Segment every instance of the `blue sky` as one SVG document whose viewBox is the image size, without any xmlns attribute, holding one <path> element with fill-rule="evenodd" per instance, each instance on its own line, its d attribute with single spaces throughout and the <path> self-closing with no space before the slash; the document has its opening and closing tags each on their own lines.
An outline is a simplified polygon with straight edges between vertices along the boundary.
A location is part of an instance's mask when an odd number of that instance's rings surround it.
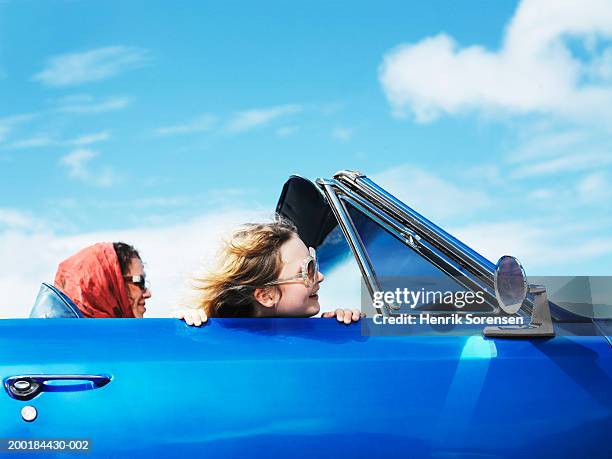
<svg viewBox="0 0 612 459">
<path fill-rule="evenodd" d="M 30 304 L 35 284 L 52 276 L 56 263 L 87 241 L 128 236 L 142 251 L 167 292 L 180 269 L 171 269 L 190 252 L 206 253 L 203 228 L 272 210 L 285 179 L 294 172 L 310 178 L 329 176 L 339 169 L 357 169 L 375 178 L 409 204 L 492 259 L 507 252 L 519 256 L 533 274 L 609 274 L 612 270 L 611 155 L 612 87 L 612 7 L 606 1 L 560 2 L 553 8 L 546 1 L 314 2 L 95 2 L 65 1 L 29 2 L 0 0 L 0 286 L 20 286 L 20 301 Z"/>
<path fill-rule="evenodd" d="M 411 158 L 424 166 L 474 149 L 491 133 L 472 128 L 469 136 L 456 135 L 466 129 L 463 122 L 447 124 L 443 131 L 455 138 L 452 154 L 438 140 L 439 127 L 417 126 L 390 118 L 389 107 L 377 79 L 382 55 L 398 43 L 424 36 L 431 30 L 449 30 L 469 42 L 478 38 L 466 24 L 498 22 L 499 28 L 487 26 L 486 44 L 495 45 L 512 5 L 499 11 L 477 7 L 473 13 L 434 2 L 430 10 L 399 9 L 402 1 L 384 8 L 324 2 L 299 8 L 282 1 L 248 9 L 249 2 L 207 4 L 197 1 L 177 10 L 164 3 L 149 7 L 142 3 L 49 2 L 37 5 L 19 2 L 4 4 L 2 18 L 2 117 L 36 113 L 33 121 L 20 123 L 3 144 L 4 163 L 13 171 L 2 184 L 15 192 L 10 206 L 47 212 L 53 201 L 72 199 L 85 193 L 91 199 L 109 201 L 202 194 L 212 189 L 239 188 L 250 182 L 260 203 L 271 204 L 287 175 L 295 171 L 310 177 L 330 174 L 341 168 L 357 168 L 372 173 Z M 117 48 L 116 61 L 133 59 L 132 63 L 118 64 L 115 75 L 75 84 L 52 85 L 36 78 L 54 56 L 112 48 Z M 48 137 L 65 141 L 102 132 L 109 138 L 86 147 L 99 153 L 89 164 L 94 168 L 110 168 L 116 177 L 111 186 L 92 187 L 88 182 L 69 179 L 59 159 L 77 147 L 72 145 L 14 149 L 6 148 L 12 143 Z M 227 133 L 227 124 L 241 112 L 292 106 L 296 109 L 260 128 Z M 111 221 L 80 206 L 75 230 L 124 224 L 119 216 Z M 157 129 L 188 124 L 208 115 L 214 127 L 180 135 L 155 136 Z M 111 101 L 123 108 L 92 113 L 61 113 L 61 107 L 97 106 Z"/>
</svg>

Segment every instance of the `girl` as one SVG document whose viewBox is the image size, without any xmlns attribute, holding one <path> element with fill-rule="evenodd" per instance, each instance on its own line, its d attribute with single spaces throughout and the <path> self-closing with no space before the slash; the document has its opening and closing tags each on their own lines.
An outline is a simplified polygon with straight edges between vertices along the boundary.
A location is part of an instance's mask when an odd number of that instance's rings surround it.
<svg viewBox="0 0 612 459">
<path fill-rule="evenodd" d="M 226 243 L 219 257 L 217 267 L 201 279 L 197 279 L 198 308 L 178 311 L 175 316 L 190 325 L 200 326 L 209 317 L 310 317 L 319 313 L 318 290 L 325 277 L 318 270 L 315 249 L 307 247 L 299 237 L 293 223 L 278 218 L 273 223 L 248 224 L 233 233 L 230 241 Z M 348 324 L 358 321 L 361 315 L 359 310 L 338 309 L 334 312 L 325 312 L 322 317 L 336 317 L 338 321 Z"/>
</svg>

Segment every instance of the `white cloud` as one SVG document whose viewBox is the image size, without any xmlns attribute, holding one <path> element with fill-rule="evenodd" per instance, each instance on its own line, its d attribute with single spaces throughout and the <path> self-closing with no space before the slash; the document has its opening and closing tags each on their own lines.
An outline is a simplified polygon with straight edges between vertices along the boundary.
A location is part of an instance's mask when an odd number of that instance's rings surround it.
<svg viewBox="0 0 612 459">
<path fill-rule="evenodd" d="M 551 175 L 563 172 L 568 172 L 572 173 L 585 170 L 599 168 L 607 165 L 612 164 L 612 156 L 608 152 L 594 153 L 586 152 L 588 153 L 578 153 L 567 155 L 544 161 L 528 163 L 513 171 L 511 176 L 515 178 L 522 178 L 546 175 Z"/>
<path fill-rule="evenodd" d="M 228 122 L 227 129 L 230 132 L 241 132 L 249 130 L 269 123 L 276 119 L 301 112 L 303 107 L 293 104 L 285 105 L 267 108 L 255 109 L 239 112 Z"/>
<path fill-rule="evenodd" d="M 35 148 L 44 147 L 58 144 L 55 140 L 48 136 L 42 135 L 40 136 L 35 136 L 27 139 L 23 139 L 15 141 L 10 144 L 10 148 L 18 149 Z"/>
<path fill-rule="evenodd" d="M 0 118 L 0 143 L 4 142 L 13 129 L 17 126 L 33 119 L 38 115 L 30 112 L 29 113 L 16 115 Z"/>
<path fill-rule="evenodd" d="M 82 135 L 73 139 L 67 141 L 66 143 L 69 145 L 82 146 L 100 142 L 108 140 L 110 137 L 109 131 L 102 131 L 100 132 Z"/>
<path fill-rule="evenodd" d="M 226 122 L 224 128 L 226 132 L 233 133 L 237 133 L 246 131 L 266 125 L 277 119 L 293 114 L 301 112 L 303 109 L 300 105 L 290 104 L 280 106 L 242 111 L 237 113 Z M 164 136 L 197 132 L 210 131 L 214 129 L 218 122 L 218 118 L 214 114 L 205 113 L 195 118 L 182 124 L 157 128 L 153 133 Z M 275 133 L 279 137 L 285 137 L 291 135 L 297 131 L 297 128 L 293 126 L 278 128 Z"/>
<path fill-rule="evenodd" d="M 461 227 L 450 228 L 449 232 L 490 260 L 495 262 L 503 255 L 510 254 L 517 257 L 524 264 L 528 275 L 590 275 L 605 274 L 593 266 L 590 272 L 563 272 L 569 266 L 575 265 L 579 262 L 608 257 L 612 252 L 612 238 L 598 237 L 591 235 L 592 226 L 583 227 L 549 219 L 543 220 L 524 220 L 514 219 L 509 221 L 481 222 Z M 562 265 L 561 269 L 555 266 Z"/>
<path fill-rule="evenodd" d="M 606 260 L 612 252 L 612 239 L 608 234 L 611 221 L 605 218 L 612 192 L 608 172 L 600 171 L 585 176 L 574 186 L 562 186 L 558 189 L 540 187 L 531 191 L 523 190 L 529 198 L 545 201 L 543 206 L 537 207 L 535 203 L 525 207 L 525 200 L 520 197 L 508 199 L 508 188 L 503 187 L 497 192 L 487 193 L 483 190 L 465 188 L 466 179 L 458 177 L 451 182 L 431 173 L 409 165 L 403 165 L 372 176 L 373 180 L 411 207 L 495 263 L 501 255 L 508 254 L 516 255 L 529 269 L 531 274 L 543 274 L 592 275 L 605 274 L 608 264 L 592 263 L 596 260 Z M 584 208 L 586 204 L 598 205 L 599 216 L 594 216 L 591 211 L 579 219 L 573 209 Z M 588 265 L 589 272 L 568 272 L 574 269 Z M 514 215 L 513 219 L 504 218 L 509 214 Z"/>
<path fill-rule="evenodd" d="M 198 201 L 198 196 L 161 196 L 159 197 L 153 197 L 141 199 L 125 200 L 120 202 L 112 201 L 107 202 L 98 200 L 95 204 L 101 208 L 116 208 L 120 207 L 141 209 L 154 208 L 183 207 L 194 203 Z"/>
<path fill-rule="evenodd" d="M 612 79 L 612 48 L 609 48 L 593 59 L 593 60 L 587 68 L 587 72 L 589 76 L 595 79 L 603 81 L 608 81 Z"/>
<path fill-rule="evenodd" d="M 124 109 L 130 104 L 131 98 L 124 96 L 113 96 L 105 98 L 98 98 L 85 94 L 80 94 L 65 97 L 57 101 L 57 110 L 61 112 L 80 114 L 93 114 Z"/>
<path fill-rule="evenodd" d="M 498 187 L 503 183 L 505 172 L 499 165 L 490 163 L 481 163 L 476 165 L 467 167 L 464 169 L 458 171 L 457 178 L 465 179 L 473 183 L 477 181 L 476 183 L 486 184 Z"/>
<path fill-rule="evenodd" d="M 361 274 L 358 265 L 353 257 L 349 256 L 347 259 L 334 265 L 329 271 L 324 272 L 325 279 L 321 286 L 319 293 L 321 308 L 321 313 L 339 308 L 347 308 L 349 309 L 360 308 L 361 304 L 361 293 L 363 288 Z"/>
<path fill-rule="evenodd" d="M 62 54 L 50 57 L 47 61 L 45 68 L 32 78 L 48 86 L 68 86 L 106 79 L 114 76 L 126 70 L 144 65 L 149 59 L 147 50 L 135 47 L 121 46 L 110 46 L 82 52 Z"/>
<path fill-rule="evenodd" d="M 346 108 L 346 104 L 343 102 L 331 102 L 318 105 L 318 109 L 324 116 L 328 116 L 336 114 L 340 112 Z"/>
<path fill-rule="evenodd" d="M 610 213 L 610 203 L 612 199 L 612 180 L 609 175 L 611 171 L 598 167 L 595 172 L 590 171 L 580 174 L 576 174 L 568 180 L 555 180 L 549 181 L 539 177 L 534 183 L 539 185 L 530 190 L 521 184 L 521 190 L 529 200 L 530 206 L 533 212 L 541 216 L 546 215 L 552 218 L 558 218 L 564 215 L 568 221 L 577 220 L 590 223 L 593 229 L 600 228 L 602 223 L 602 217 Z M 526 202 L 518 196 L 519 202 Z M 542 186 L 542 182 L 549 182 Z M 551 232 L 556 231 L 551 228 Z"/>
<path fill-rule="evenodd" d="M 553 190 L 544 188 L 538 188 L 528 193 L 528 197 L 533 199 L 540 200 L 549 200 L 555 197 L 555 193 Z"/>
<path fill-rule="evenodd" d="M 36 221 L 32 215 L 28 213 L 14 209 L 8 208 L 0 208 L 0 228 L 19 229 L 24 229 L 33 227 L 37 226 Z"/>
<path fill-rule="evenodd" d="M 612 143 L 608 132 L 595 126 L 588 127 L 584 126 L 580 127 L 557 123 L 548 121 L 544 126 L 533 127 L 531 126 L 519 128 L 519 144 L 504 155 L 504 170 L 508 178 L 519 179 L 550 176 L 557 180 L 565 178 L 575 181 L 579 172 L 600 170 L 612 164 Z"/>
<path fill-rule="evenodd" d="M 98 113 L 125 108 L 130 104 L 130 98 L 122 96 L 116 96 L 105 98 L 97 98 L 84 94 L 79 94 L 65 97 L 53 102 L 55 106 L 48 110 L 42 110 L 38 112 L 20 114 L 0 118 L 0 144 L 5 142 L 11 137 L 15 137 L 14 132 L 24 131 L 22 126 L 29 122 L 47 118 L 52 119 L 56 118 L 55 112 L 82 114 Z M 42 147 L 54 145 L 82 145 L 87 144 L 88 138 L 84 136 L 80 140 L 87 143 L 71 143 L 71 141 L 63 141 L 59 139 L 52 133 L 46 132 L 32 133 L 32 129 L 28 129 L 29 137 L 11 142 L 9 147 L 15 149 Z M 106 131 L 94 134 L 87 134 L 87 136 L 95 136 L 89 139 L 91 143 L 109 139 L 109 135 Z"/>
<path fill-rule="evenodd" d="M 7 136 L 10 131 L 10 127 L 5 125 L 0 125 L 0 143 L 1 143 L 5 140 Z"/>
<path fill-rule="evenodd" d="M 577 184 L 576 189 L 579 197 L 585 202 L 594 202 L 596 203 L 609 201 L 612 196 L 612 183 L 609 176 L 604 172 L 600 171 L 588 175 L 582 178 Z"/>
<path fill-rule="evenodd" d="M 332 130 L 332 138 L 333 138 L 337 140 L 345 142 L 350 140 L 353 136 L 353 130 L 349 128 L 341 127 L 337 127 Z"/>
<path fill-rule="evenodd" d="M 247 221 L 258 221 L 271 215 L 251 210 L 233 210 L 226 212 L 214 212 L 180 224 L 81 234 L 73 236 L 60 236 L 44 230 L 34 232 L 16 231 L 0 232 L 0 290 L 12 292 L 0 298 L 0 317 L 27 317 L 41 282 L 53 282 L 55 271 L 59 262 L 86 246 L 102 241 L 124 241 L 135 245 L 144 260 L 147 274 L 152 283 L 152 297 L 147 303 L 146 317 L 164 317 L 177 306 L 189 304 L 192 291 L 185 282 L 212 262 L 222 237 L 232 228 Z"/>
<path fill-rule="evenodd" d="M 515 163 L 526 162 L 544 157 L 559 156 L 584 149 L 593 134 L 584 130 L 570 129 L 572 130 L 559 130 L 549 131 L 535 135 L 531 135 L 519 146 L 506 155 L 509 163 Z"/>
<path fill-rule="evenodd" d="M 39 148 L 51 146 L 85 146 L 107 140 L 111 137 L 108 131 L 98 132 L 99 133 L 85 134 L 65 141 L 56 139 L 51 136 L 45 135 L 36 135 L 30 138 L 15 141 L 10 144 L 10 148 L 17 149 Z"/>
<path fill-rule="evenodd" d="M 427 218 L 440 219 L 476 212 L 491 205 L 491 201 L 488 195 L 483 191 L 461 187 L 443 179 L 416 166 L 405 164 L 375 174 L 372 179 L 410 207 L 424 214 Z"/>
<path fill-rule="evenodd" d="M 182 124 L 158 128 L 154 131 L 158 135 L 170 135 L 191 133 L 196 132 L 209 131 L 215 126 L 217 119 L 214 115 L 208 114 L 202 114 L 194 119 Z"/>
<path fill-rule="evenodd" d="M 95 174 L 88 165 L 89 162 L 98 156 L 98 152 L 87 149 L 77 149 L 66 155 L 60 159 L 60 164 L 68 169 L 68 174 L 74 178 L 95 186 L 107 187 L 116 183 L 118 179 L 111 168 L 96 169 Z"/>
<path fill-rule="evenodd" d="M 285 127 L 281 127 L 276 130 L 276 135 L 281 138 L 285 138 L 293 135 L 299 131 L 299 128 L 296 126 L 283 126 Z"/>
<path fill-rule="evenodd" d="M 84 179 L 88 176 L 86 165 L 86 163 L 97 156 L 97 153 L 91 150 L 84 149 L 80 149 L 74 151 L 67 155 L 61 158 L 60 163 L 68 168 L 69 173 L 72 177 Z"/>
<path fill-rule="evenodd" d="M 607 0 L 570 0 L 558 1 L 551 7 L 549 0 L 523 0 L 507 27 L 502 46 L 498 51 L 491 51 L 479 46 L 460 47 L 453 38 L 443 33 L 424 39 L 418 43 L 401 45 L 386 54 L 379 70 L 380 81 L 396 115 L 401 116 L 410 111 L 420 123 L 431 121 L 443 114 L 455 114 L 471 110 L 480 110 L 484 112 L 506 112 L 516 114 L 545 113 L 574 118 L 604 119 L 604 123 L 612 118 L 612 48 L 593 46 L 595 41 L 612 38 L 612 3 Z M 568 36 L 579 41 L 590 51 L 586 59 L 581 61 L 572 52 L 567 42 Z"/>
</svg>

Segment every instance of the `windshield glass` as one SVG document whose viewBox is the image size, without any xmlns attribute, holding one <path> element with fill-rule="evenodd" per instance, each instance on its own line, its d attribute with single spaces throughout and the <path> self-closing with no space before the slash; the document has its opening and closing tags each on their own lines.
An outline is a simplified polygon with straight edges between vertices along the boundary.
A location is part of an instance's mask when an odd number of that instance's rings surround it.
<svg viewBox="0 0 612 459">
<path fill-rule="evenodd" d="M 468 290 L 453 278 L 441 270 L 408 245 L 371 218 L 347 202 L 347 208 L 372 263 L 376 277 L 382 290 L 386 292 L 396 291 L 398 287 L 402 291 L 423 292 L 419 299 L 407 300 L 395 305 L 400 307 L 398 312 L 440 311 L 467 312 L 488 312 L 493 309 L 487 302 L 474 302 L 470 304 L 457 300 Z M 456 300 L 451 303 L 443 300 L 451 296 Z"/>
<path fill-rule="evenodd" d="M 337 225 L 317 248 L 317 256 L 320 271 L 325 277 L 324 284 L 319 291 L 320 302 L 322 311 L 334 310 L 338 308 L 359 309 L 361 306 L 364 313 L 363 304 L 371 306 L 371 301 L 368 296 L 367 301 L 362 301 L 362 279 L 360 270 L 340 227 Z"/>
</svg>

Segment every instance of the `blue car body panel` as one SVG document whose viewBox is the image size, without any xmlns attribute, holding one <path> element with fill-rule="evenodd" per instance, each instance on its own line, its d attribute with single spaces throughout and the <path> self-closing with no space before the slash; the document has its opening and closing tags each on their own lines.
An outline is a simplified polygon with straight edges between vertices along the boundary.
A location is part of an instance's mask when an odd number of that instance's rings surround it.
<svg viewBox="0 0 612 459">
<path fill-rule="evenodd" d="M 202 328 L 187 327 L 182 321 L 167 319 L 131 320 L 16 319 L 0 321 L 0 378 L 26 374 L 90 374 L 111 376 L 111 382 L 98 389 L 41 393 L 29 402 L 12 399 L 5 391 L 0 398 L 0 438 L 90 438 L 92 454 L 107 457 L 174 457 L 183 454 L 214 457 L 385 457 L 609 457 L 609 436 L 612 431 L 612 349 L 594 323 L 554 324 L 559 332 L 555 338 L 523 340 L 489 339 L 478 336 L 365 336 L 360 325 L 345 326 L 332 319 L 214 319 Z M 20 418 L 20 409 L 27 404 L 38 409 L 38 418 L 29 424 Z"/>
</svg>

